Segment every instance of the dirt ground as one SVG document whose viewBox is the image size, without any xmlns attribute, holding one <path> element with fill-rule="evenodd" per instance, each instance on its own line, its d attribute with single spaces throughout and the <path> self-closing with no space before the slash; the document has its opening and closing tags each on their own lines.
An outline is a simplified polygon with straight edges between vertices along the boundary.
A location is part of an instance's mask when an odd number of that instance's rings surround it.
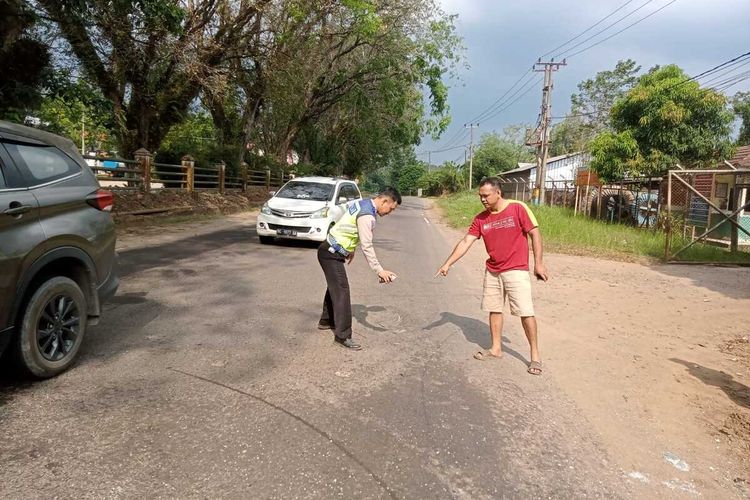
<svg viewBox="0 0 750 500">
<path fill-rule="evenodd" d="M 164 190 L 147 193 L 114 190 L 115 198 L 113 214 L 120 225 L 133 225 L 150 224 L 161 219 L 181 214 L 197 215 L 216 214 L 228 214 L 260 206 L 268 197 L 267 191 L 261 187 L 250 187 L 247 192 L 229 191 L 223 194 L 212 191 L 201 191 L 190 193 L 185 192 Z"/>
<path fill-rule="evenodd" d="M 545 258 L 551 277 L 550 282 L 535 284 L 534 291 L 540 329 L 544 374 L 581 410 L 580 419 L 601 442 L 609 460 L 642 492 L 641 498 L 750 498 L 750 283 L 750 268 L 637 264 L 581 256 L 548 254 Z M 473 264 L 479 268 L 484 257 L 480 242 L 471 252 Z M 156 225 L 142 231 L 159 230 Z M 249 214 L 235 215 L 244 219 Z M 553 420 L 561 416 L 548 415 Z"/>
<path fill-rule="evenodd" d="M 575 256 L 549 254 L 547 260 L 552 279 L 535 290 L 546 366 L 565 392 L 574 399 L 608 448 L 635 481 L 661 484 L 689 495 L 735 487 L 740 497 L 750 495 L 750 322 L 750 269 L 667 265 L 647 266 Z"/>
</svg>

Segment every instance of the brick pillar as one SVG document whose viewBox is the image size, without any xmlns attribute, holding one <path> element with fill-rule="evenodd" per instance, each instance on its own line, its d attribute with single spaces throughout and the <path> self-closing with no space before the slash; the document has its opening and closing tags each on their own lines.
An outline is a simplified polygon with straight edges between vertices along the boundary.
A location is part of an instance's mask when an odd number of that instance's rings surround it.
<svg viewBox="0 0 750 500">
<path fill-rule="evenodd" d="M 141 170 L 142 181 L 141 186 L 142 191 L 148 193 L 151 189 L 151 173 L 153 160 L 153 156 L 149 151 L 144 148 L 141 148 L 134 153 L 135 158 L 139 165 Z"/>
<path fill-rule="evenodd" d="M 195 162 L 193 157 L 189 155 L 186 155 L 181 158 L 181 164 L 183 168 L 184 176 L 185 182 L 184 180 L 185 189 L 189 192 L 193 192 L 194 190 L 195 173 L 194 166 Z"/>
</svg>

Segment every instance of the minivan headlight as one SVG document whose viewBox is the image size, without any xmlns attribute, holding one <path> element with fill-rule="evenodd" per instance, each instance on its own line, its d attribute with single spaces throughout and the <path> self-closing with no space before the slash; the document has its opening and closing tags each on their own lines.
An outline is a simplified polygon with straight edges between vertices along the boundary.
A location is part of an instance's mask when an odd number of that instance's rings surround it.
<svg viewBox="0 0 750 500">
<path fill-rule="evenodd" d="M 328 207 L 325 207 L 321 209 L 314 212 L 309 216 L 314 219 L 321 218 L 326 218 L 328 215 Z"/>
<path fill-rule="evenodd" d="M 261 209 L 261 213 L 267 215 L 272 215 L 271 210 L 268 206 L 267 204 L 264 204 Z"/>
</svg>

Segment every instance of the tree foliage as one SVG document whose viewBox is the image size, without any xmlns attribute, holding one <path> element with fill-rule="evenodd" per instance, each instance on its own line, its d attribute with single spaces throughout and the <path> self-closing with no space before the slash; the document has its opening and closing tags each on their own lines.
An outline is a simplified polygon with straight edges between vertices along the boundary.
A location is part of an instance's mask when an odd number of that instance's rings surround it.
<svg viewBox="0 0 750 500">
<path fill-rule="evenodd" d="M 474 154 L 473 165 L 473 185 L 477 185 L 483 177 L 493 176 L 503 172 L 517 168 L 519 162 L 530 161 L 534 158 L 534 154 L 523 142 L 522 135 L 516 132 L 524 127 L 512 126 L 504 131 L 503 135 L 494 132 L 482 135 Z"/>
<path fill-rule="evenodd" d="M 551 155 L 565 154 L 585 150 L 596 135 L 610 128 L 610 111 L 616 100 L 624 95 L 637 81 L 637 75 L 641 68 L 634 60 L 619 60 L 614 69 L 605 71 L 599 72 L 594 77 L 583 81 L 578 84 L 578 93 L 571 95 L 571 110 L 570 115 L 553 129 L 551 140 Z"/>
<path fill-rule="evenodd" d="M 658 175 L 678 163 L 688 166 L 708 166 L 729 155 L 732 147 L 730 142 L 732 115 L 727 108 L 727 101 L 725 96 L 711 89 L 702 88 L 675 65 L 654 68 L 640 78 L 637 84 L 624 97 L 617 100 L 611 111 L 612 132 L 604 132 L 596 138 L 592 147 L 593 156 L 592 167 L 604 180 L 613 180 L 628 175 Z"/>
<path fill-rule="evenodd" d="M 55 0 L 38 0 L 38 4 L 55 23 L 81 67 L 81 74 L 92 81 L 112 104 L 115 121 L 115 131 L 122 151 L 127 154 L 140 147 L 156 150 L 171 126 L 183 120 L 191 103 L 197 98 L 202 88 L 220 88 L 227 75 L 222 69 L 221 64 L 243 47 L 244 36 L 255 27 L 253 21 L 264 2 L 234 2 L 227 0 L 205 0 L 201 2 L 177 2 L 170 0 L 81 0 L 66 2 Z"/>
<path fill-rule="evenodd" d="M 741 119 L 740 131 L 737 143 L 739 145 L 750 145 L 750 92 L 737 92 L 732 99 L 733 112 Z"/>
<path fill-rule="evenodd" d="M 50 57 L 48 47 L 32 35 L 37 17 L 23 0 L 0 0 L 0 66 L 2 73 L 0 80 L 0 117 L 21 121 L 28 110 L 36 108 L 41 100 L 41 89 L 49 70 Z"/>
</svg>

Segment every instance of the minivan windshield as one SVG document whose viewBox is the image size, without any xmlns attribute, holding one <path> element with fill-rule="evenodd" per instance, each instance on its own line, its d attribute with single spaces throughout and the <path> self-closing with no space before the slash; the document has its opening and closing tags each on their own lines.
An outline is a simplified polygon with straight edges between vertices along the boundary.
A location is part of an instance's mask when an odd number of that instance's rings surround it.
<svg viewBox="0 0 750 500">
<path fill-rule="evenodd" d="M 331 199 L 334 187 L 334 184 L 329 184 L 309 182 L 289 181 L 275 196 L 279 198 L 298 199 L 317 201 L 327 201 Z"/>
</svg>

